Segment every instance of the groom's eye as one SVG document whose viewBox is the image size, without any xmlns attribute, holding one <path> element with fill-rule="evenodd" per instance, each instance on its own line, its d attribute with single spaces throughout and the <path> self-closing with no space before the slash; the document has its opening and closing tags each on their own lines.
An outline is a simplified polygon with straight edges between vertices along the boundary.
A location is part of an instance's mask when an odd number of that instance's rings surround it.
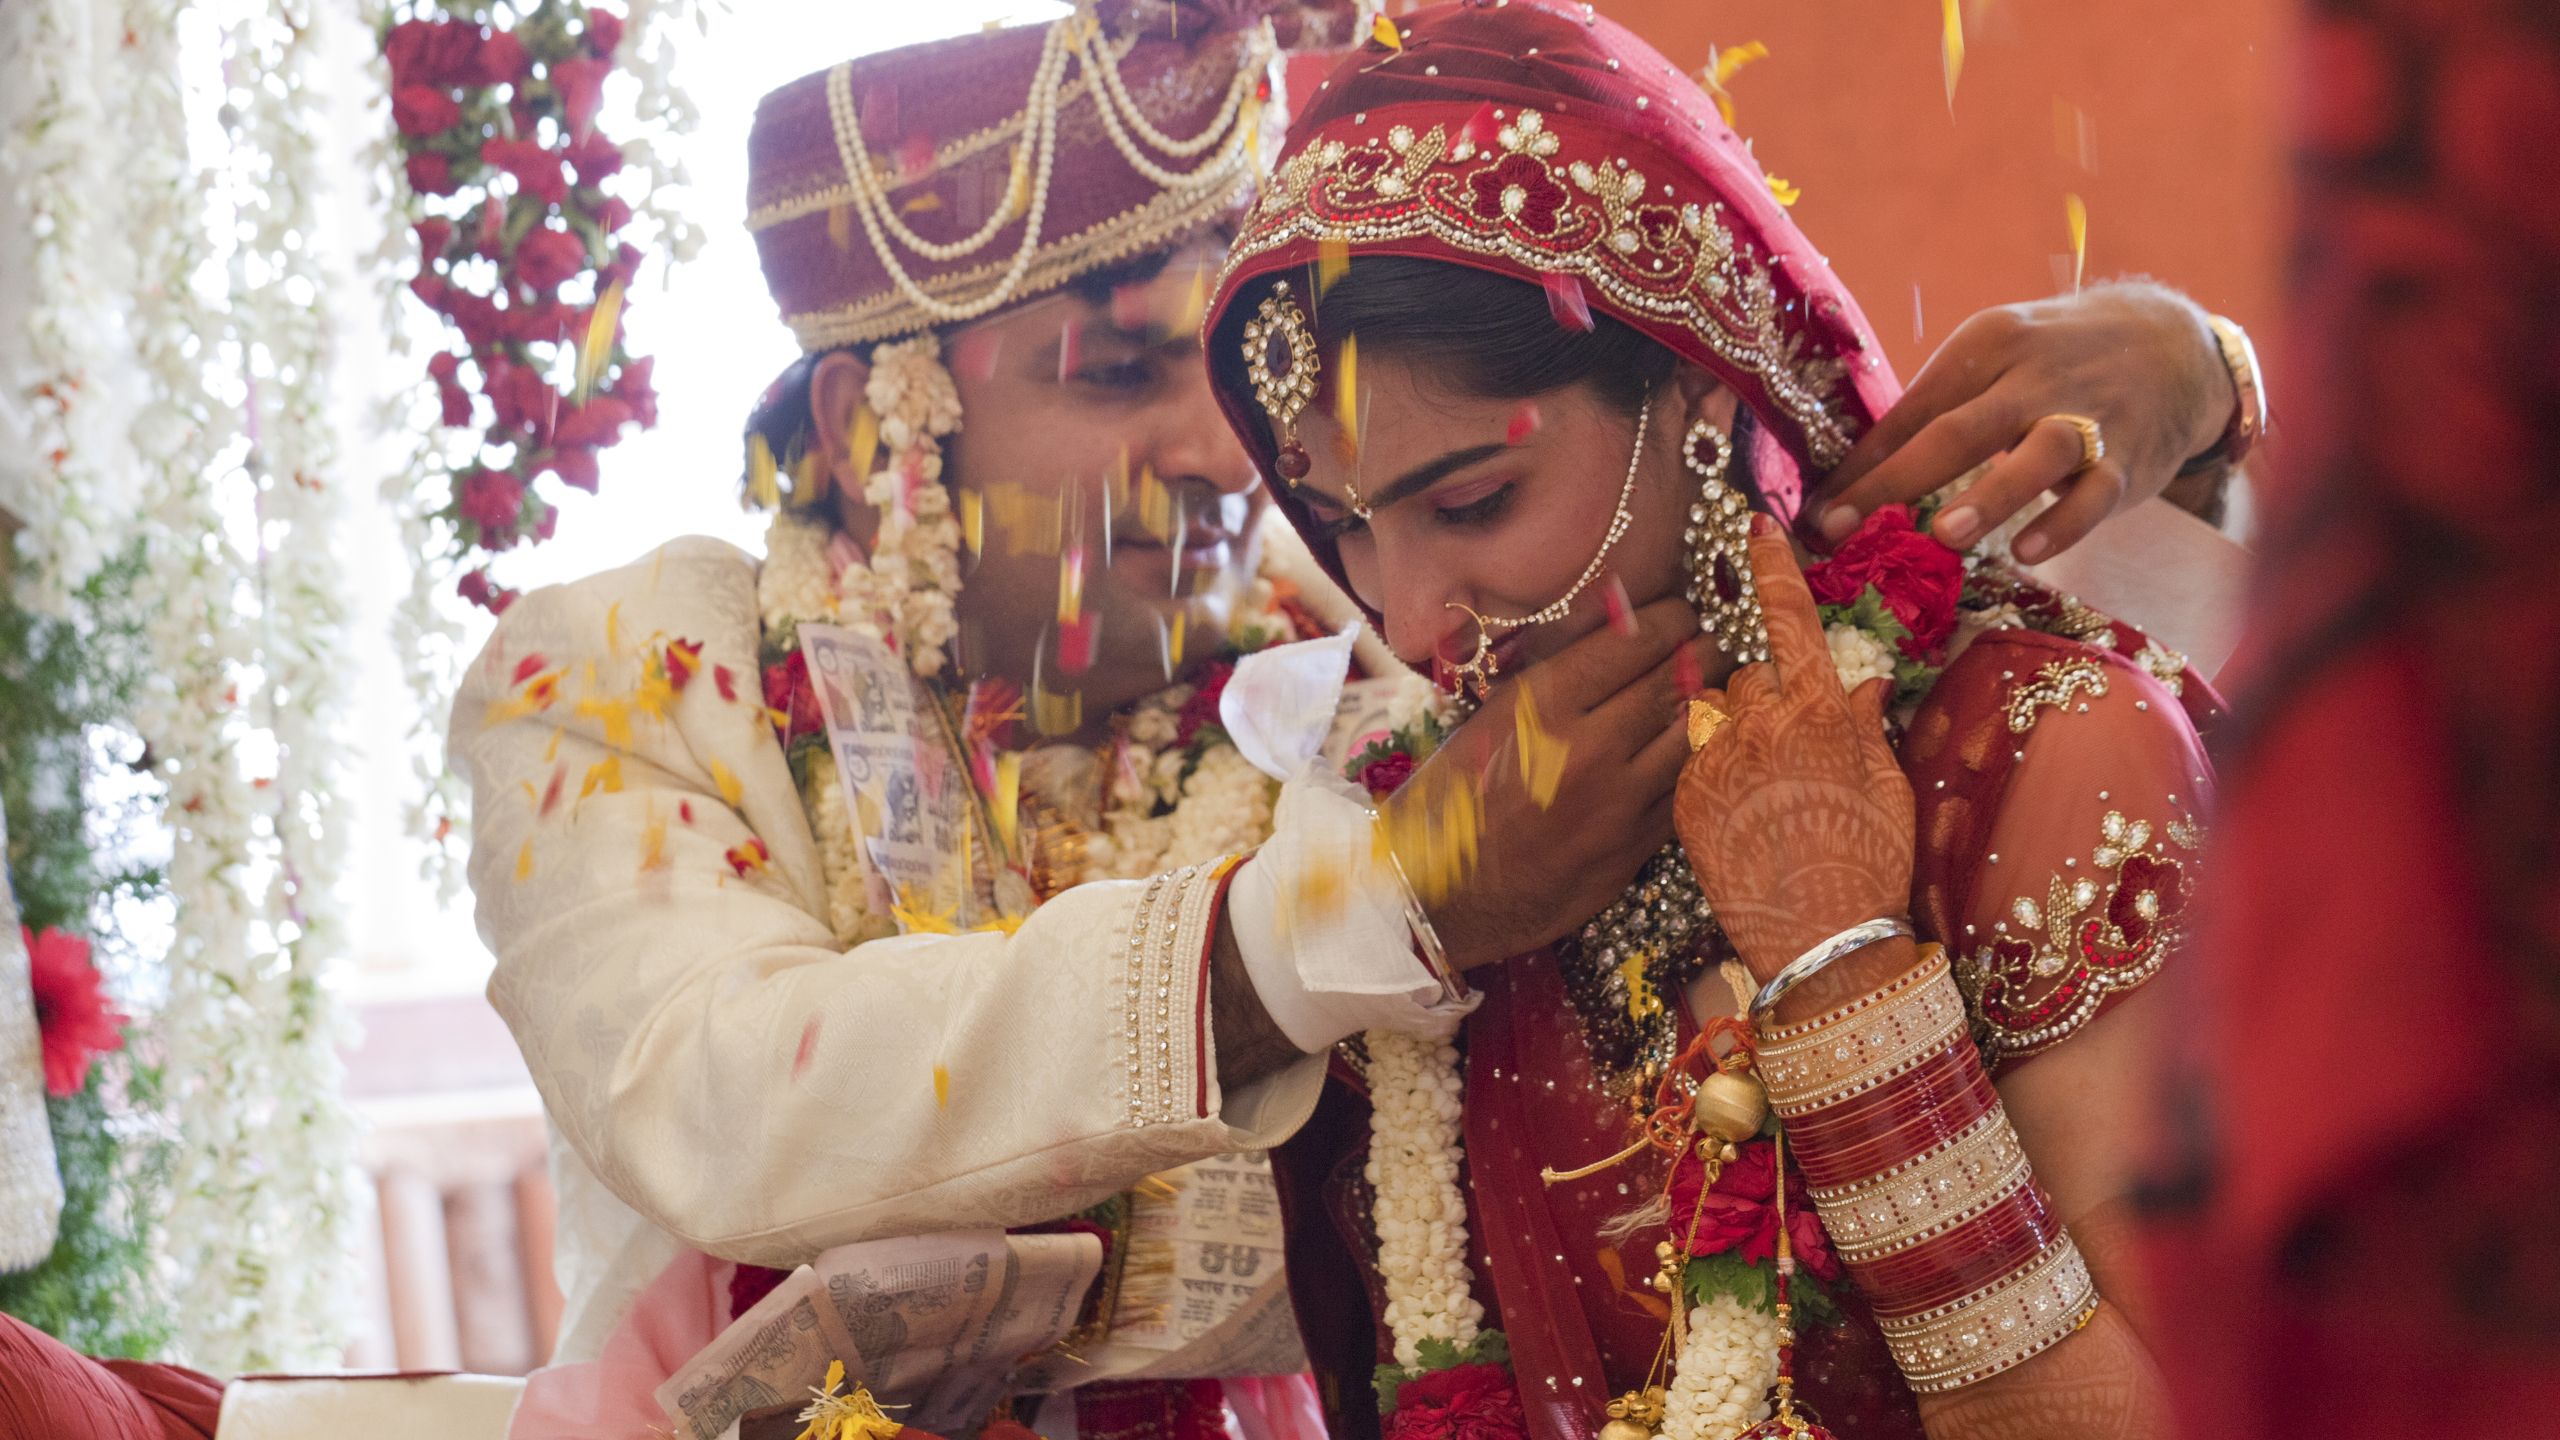
<svg viewBox="0 0 2560 1440">
<path fill-rule="evenodd" d="M 1130 392 L 1144 390 L 1153 384 L 1156 378 L 1156 369 L 1150 361 L 1142 359 L 1091 361 L 1077 370 L 1074 377 L 1079 382 L 1109 391 Z"/>
</svg>

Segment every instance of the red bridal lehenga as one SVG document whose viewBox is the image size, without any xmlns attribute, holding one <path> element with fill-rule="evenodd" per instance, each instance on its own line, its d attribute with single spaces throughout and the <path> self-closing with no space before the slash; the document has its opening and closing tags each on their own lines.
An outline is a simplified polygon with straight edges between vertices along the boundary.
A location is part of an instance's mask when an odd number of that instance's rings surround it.
<svg viewBox="0 0 2560 1440">
<path fill-rule="evenodd" d="M 1583 7 L 1515 2 L 1434 7 L 1402 18 L 1401 50 L 1365 47 L 1306 101 L 1273 182 L 1238 239 L 1208 330 L 1214 360 L 1234 350 L 1256 305 L 1331 249 L 1466 264 L 1567 291 L 1715 373 L 1748 404 L 1758 432 L 1751 465 L 1769 508 L 1791 512 L 1802 473 L 1829 467 L 1898 389 L 1853 301 L 1770 195 L 1766 178 L 1696 88 L 1638 39 Z M 1903 721 L 1899 752 L 1917 795 L 1920 835 L 1914 913 L 1925 938 L 1942 942 L 1964 990 L 1976 1043 L 1995 1075 L 2061 1044 L 2156 973 L 2180 944 L 2211 775 L 2199 737 L 2220 709 L 2209 685 L 2145 635 L 1986 563 L 1957 584 L 1880 540 L 1860 576 L 1894 604 L 1934 613 L 1942 675 Z M 1468 1270 L 1487 1327 L 1503 1331 L 1527 1429 L 1541 1440 L 1588 1440 L 1607 1424 L 1611 1398 L 1645 1384 L 1670 1308 L 1650 1286 L 1660 1226 L 1612 1242 L 1609 1223 L 1663 1190 L 1663 1158 L 1653 1153 L 1553 1186 L 1540 1173 L 1584 1165 L 1626 1147 L 1663 1064 L 1687 1044 L 1701 1020 L 1676 999 L 1723 958 L 1720 936 L 1669 912 L 1696 900 L 1655 862 L 1636 891 L 1569 943 L 1477 972 L 1485 999 L 1461 1032 Z M 1357 1047 L 1345 1047 L 1316 1116 L 1275 1158 L 1290 1222 L 1290 1282 L 1336 1435 L 1379 1433 L 1371 1370 L 1392 1357 L 1365 1164 L 1371 1120 Z M 1916 1402 L 1851 1289 L 1841 1281 L 1838 1324 L 1799 1324 L 1795 1368 L 1802 1403 L 1844 1440 L 1919 1436 Z M 1737 1254 L 1767 1264 L 1769 1169 L 1746 1149 L 1715 1187 L 1740 1225 Z M 1233 423 L 1272 474 L 1278 442 L 1231 373 L 1219 387 Z M 1277 500 L 1339 579 L 1333 544 L 1283 486 Z M 1787 1207 L 1802 1225 L 1813 1213 L 1791 1181 Z"/>
</svg>

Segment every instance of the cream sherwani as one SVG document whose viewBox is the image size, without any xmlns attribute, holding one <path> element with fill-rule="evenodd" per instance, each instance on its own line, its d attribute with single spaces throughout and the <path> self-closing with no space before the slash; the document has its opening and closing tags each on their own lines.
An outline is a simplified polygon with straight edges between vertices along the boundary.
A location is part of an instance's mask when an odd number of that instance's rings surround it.
<svg viewBox="0 0 2560 1440">
<path fill-rule="evenodd" d="M 451 760 L 474 788 L 473 878 L 480 931 L 498 961 L 488 995 L 514 1031 L 551 1114 L 560 1209 L 559 1265 L 568 1306 L 558 1360 L 592 1358 L 633 1296 L 686 1247 L 783 1268 L 850 1240 L 1051 1220 L 1177 1164 L 1279 1144 L 1307 1118 L 1322 1084 L 1321 1055 L 1232 1093 L 1220 1088 L 1207 1016 L 1206 957 L 1218 886 L 1207 872 L 1078 887 L 1044 904 L 1014 935 L 906 936 L 840 950 L 827 922 L 816 841 L 759 701 L 756 562 L 725 543 L 689 538 L 622 569 L 520 598 L 467 678 L 452 719 Z M 630 695 L 649 652 L 669 638 L 700 643 L 702 668 L 661 719 L 578 701 Z M 519 669 L 564 675 L 556 702 L 531 710 Z M 765 841 L 771 866 L 740 877 L 725 856 L 754 837 Z M 556 775 L 563 793 L 547 817 L 538 812 Z M 716 666 L 732 674 L 736 699 L 718 693 Z"/>
</svg>

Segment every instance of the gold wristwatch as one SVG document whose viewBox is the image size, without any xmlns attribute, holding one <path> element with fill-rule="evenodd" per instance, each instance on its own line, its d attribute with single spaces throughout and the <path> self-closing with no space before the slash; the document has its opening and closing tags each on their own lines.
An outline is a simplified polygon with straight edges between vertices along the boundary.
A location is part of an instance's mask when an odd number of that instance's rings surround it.
<svg viewBox="0 0 2560 1440">
<path fill-rule="evenodd" d="M 2268 408 L 2253 345 L 2244 329 L 2224 316 L 2208 314 L 2204 319 L 2214 337 L 2219 354 L 2235 386 L 2237 398 L 2231 421 L 2214 445 L 2185 463 L 2178 472 L 2182 477 L 2214 466 L 2238 463 L 2255 445 L 2268 424 Z"/>
</svg>

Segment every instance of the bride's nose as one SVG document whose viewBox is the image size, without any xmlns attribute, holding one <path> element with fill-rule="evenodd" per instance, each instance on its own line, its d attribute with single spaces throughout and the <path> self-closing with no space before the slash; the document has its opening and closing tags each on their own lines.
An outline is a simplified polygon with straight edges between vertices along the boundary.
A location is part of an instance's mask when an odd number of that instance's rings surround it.
<svg viewBox="0 0 2560 1440">
<path fill-rule="evenodd" d="M 1391 569 L 1382 581 L 1382 633 L 1399 660 L 1426 675 L 1471 657 L 1476 647 L 1478 626 L 1466 609 L 1460 608 L 1473 598 L 1463 587 L 1449 583 L 1448 577 L 1425 574 L 1396 574 Z"/>
</svg>

